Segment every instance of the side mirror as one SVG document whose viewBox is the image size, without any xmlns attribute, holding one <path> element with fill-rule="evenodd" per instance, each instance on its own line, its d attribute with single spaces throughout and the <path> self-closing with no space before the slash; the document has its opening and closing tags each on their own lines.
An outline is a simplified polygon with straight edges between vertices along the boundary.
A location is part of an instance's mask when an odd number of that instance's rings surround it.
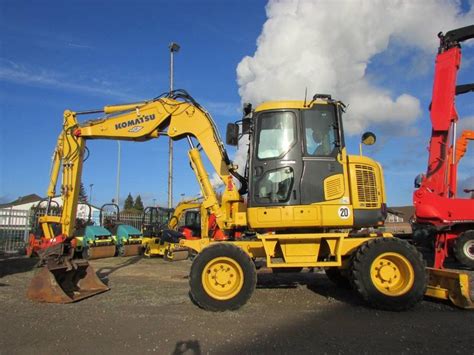
<svg viewBox="0 0 474 355">
<path fill-rule="evenodd" d="M 373 145 L 376 141 L 376 137 L 374 133 L 370 132 L 366 132 L 362 135 L 361 139 L 361 143 L 362 143 L 365 145 Z"/>
<path fill-rule="evenodd" d="M 226 135 L 226 143 L 227 145 L 236 146 L 238 145 L 239 127 L 237 124 L 233 123 L 229 123 L 227 124 Z"/>
</svg>

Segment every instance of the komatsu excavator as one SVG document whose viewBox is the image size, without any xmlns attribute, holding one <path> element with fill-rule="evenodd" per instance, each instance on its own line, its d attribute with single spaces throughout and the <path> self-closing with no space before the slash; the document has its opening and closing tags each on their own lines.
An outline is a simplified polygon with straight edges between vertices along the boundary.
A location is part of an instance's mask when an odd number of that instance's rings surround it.
<svg viewBox="0 0 474 355">
<path fill-rule="evenodd" d="M 457 305 L 464 308 L 474 308 L 474 304 L 470 294 L 470 282 L 467 274 L 457 271 L 443 270 L 445 258 L 452 253 L 459 262 L 470 268 L 474 268 L 474 199 L 457 198 L 457 176 L 458 164 L 467 149 L 467 141 L 474 138 L 473 131 L 464 131 L 456 141 L 458 116 L 455 105 L 455 96 L 474 91 L 474 84 L 457 85 L 457 74 L 461 64 L 461 43 L 474 37 L 474 25 L 465 27 L 439 34 L 440 44 L 436 58 L 432 100 L 430 111 L 432 127 L 427 173 L 418 177 L 415 182 L 416 190 L 412 196 L 415 209 L 415 224 L 434 231 L 435 241 L 434 267 L 428 269 L 430 275 L 427 295 L 450 300 Z"/>
<path fill-rule="evenodd" d="M 393 310 L 403 310 L 413 306 L 422 299 L 427 285 L 426 275 L 421 255 L 413 246 L 388 234 L 367 232 L 366 227 L 382 226 L 386 216 L 385 190 L 381 165 L 367 157 L 347 154 L 344 138 L 342 117 L 346 105 L 328 95 L 317 94 L 309 101 L 283 101 L 263 103 L 254 110 L 246 105 L 242 122 L 242 134 L 248 135 L 250 143 L 245 177 L 240 175 L 229 157 L 212 117 L 184 91 L 178 90 L 148 101 L 105 107 L 101 110 L 79 112 L 65 111 L 62 131 L 57 144 L 48 195 L 53 197 L 61 166 L 63 207 L 62 216 L 45 216 L 40 221 L 45 234 L 58 241 L 41 255 L 42 271 L 33 278 L 29 291 L 29 297 L 40 301 L 69 302 L 106 290 L 95 275 L 86 261 L 71 259 L 74 248 L 74 221 L 86 142 L 92 139 L 107 139 L 141 141 L 166 136 L 174 140 L 186 139 L 190 147 L 188 155 L 203 196 L 202 207 L 215 216 L 216 226 L 232 240 L 238 233 L 242 238 L 238 241 L 214 241 L 208 237 L 195 240 L 181 240 L 180 244 L 199 253 L 194 260 L 190 272 L 190 294 L 196 304 L 205 309 L 217 311 L 238 309 L 248 301 L 256 287 L 256 259 L 260 259 L 270 268 L 318 267 L 331 269 L 350 280 L 363 299 L 374 307 Z M 221 198 L 217 197 L 201 158 L 202 150 L 225 186 Z M 240 124 L 229 124 L 226 141 L 235 145 L 238 141 Z M 106 116 L 79 123 L 77 117 L 93 113 Z M 53 224 L 59 224 L 63 232 L 56 237 L 51 230 Z M 374 134 L 366 134 L 366 142 L 375 142 Z"/>
</svg>

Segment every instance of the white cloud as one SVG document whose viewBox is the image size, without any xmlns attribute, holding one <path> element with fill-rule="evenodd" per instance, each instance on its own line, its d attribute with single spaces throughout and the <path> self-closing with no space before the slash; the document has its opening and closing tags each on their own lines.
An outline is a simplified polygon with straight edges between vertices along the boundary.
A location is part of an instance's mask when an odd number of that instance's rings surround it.
<svg viewBox="0 0 474 355">
<path fill-rule="evenodd" d="M 462 117 L 459 118 L 457 128 L 457 136 L 458 136 L 465 130 L 469 130 L 474 131 L 474 116 L 464 118 Z"/>
<path fill-rule="evenodd" d="M 474 12 L 462 13 L 458 1 L 396 1 L 374 0 L 370 1 L 270 0 L 266 9 L 268 18 L 257 41 L 257 49 L 254 55 L 243 58 L 237 68 L 237 80 L 242 101 L 257 104 L 267 100 L 290 99 L 302 99 L 306 87 L 309 93 L 328 93 L 350 105 L 346 119 L 345 126 L 349 134 L 357 134 L 371 125 L 397 122 L 401 132 L 415 122 L 422 112 L 419 100 L 408 93 L 393 96 L 389 88 L 380 88 L 371 83 L 367 75 L 367 67 L 374 56 L 386 51 L 391 38 L 409 47 L 435 54 L 438 41 L 435 35 L 440 31 L 445 31 L 474 23 Z"/>
</svg>

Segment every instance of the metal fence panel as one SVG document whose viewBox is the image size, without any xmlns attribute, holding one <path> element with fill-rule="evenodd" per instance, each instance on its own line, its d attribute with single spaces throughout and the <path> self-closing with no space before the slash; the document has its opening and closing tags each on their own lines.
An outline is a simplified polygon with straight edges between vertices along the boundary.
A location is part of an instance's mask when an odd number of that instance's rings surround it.
<svg viewBox="0 0 474 355">
<path fill-rule="evenodd" d="M 6 253 L 4 254 L 17 253 L 24 249 L 28 240 L 29 231 L 30 211 L 28 210 L 0 209 L 0 253 Z"/>
<path fill-rule="evenodd" d="M 0 253 L 17 253 L 23 250 L 28 242 L 28 238 L 30 231 L 34 226 L 40 216 L 44 215 L 44 211 L 39 209 L 36 213 L 36 216 L 32 217 L 30 210 L 17 210 L 9 208 L 11 209 L 0 209 Z M 124 213 L 120 213 L 120 222 L 126 224 L 131 225 L 141 231 L 142 226 L 142 214 Z M 90 216 L 95 225 L 100 225 L 99 214 L 97 213 Z M 53 211 L 49 211 L 53 214 L 58 214 Z"/>
</svg>

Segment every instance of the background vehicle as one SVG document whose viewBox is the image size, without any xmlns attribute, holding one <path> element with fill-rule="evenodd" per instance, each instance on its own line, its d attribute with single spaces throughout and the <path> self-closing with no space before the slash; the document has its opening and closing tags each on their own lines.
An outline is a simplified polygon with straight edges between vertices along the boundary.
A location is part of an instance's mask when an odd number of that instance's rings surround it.
<svg viewBox="0 0 474 355">
<path fill-rule="evenodd" d="M 89 205 L 89 214 L 87 220 L 76 220 L 75 227 L 76 234 L 75 235 L 75 249 L 76 253 L 83 257 L 81 258 L 88 260 L 109 257 L 113 257 L 116 252 L 116 246 L 112 235 L 109 230 L 100 225 L 94 225 L 94 223 L 91 219 L 91 209 Z"/>
<path fill-rule="evenodd" d="M 116 249 L 115 255 L 124 256 L 138 255 L 141 251 L 142 237 L 142 233 L 133 226 L 125 224 L 120 221 L 120 207 L 116 204 L 113 203 L 109 204 L 104 204 L 100 210 L 100 217 L 101 225 L 111 233 Z"/>
</svg>

